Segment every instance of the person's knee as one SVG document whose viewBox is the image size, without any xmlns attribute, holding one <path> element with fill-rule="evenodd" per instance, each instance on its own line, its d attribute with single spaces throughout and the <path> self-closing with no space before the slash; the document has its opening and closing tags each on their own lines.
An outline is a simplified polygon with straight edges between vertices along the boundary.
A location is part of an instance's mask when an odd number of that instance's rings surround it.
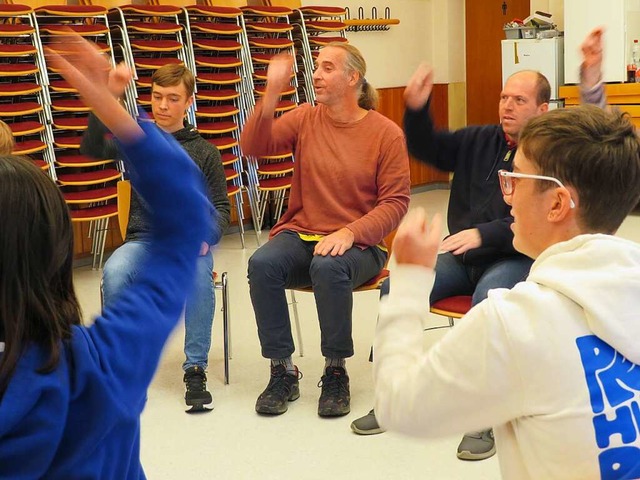
<svg viewBox="0 0 640 480">
<path fill-rule="evenodd" d="M 329 284 L 348 277 L 342 262 L 337 257 L 316 255 L 314 256 L 310 266 L 309 272 L 314 285 L 321 284 Z"/>
<path fill-rule="evenodd" d="M 274 257 L 262 248 L 259 248 L 250 258 L 248 262 L 248 277 L 250 282 L 262 281 L 273 276 L 277 271 L 277 263 Z"/>
<path fill-rule="evenodd" d="M 117 255 L 117 251 L 108 259 L 103 268 L 102 280 L 105 289 L 117 289 L 128 282 L 130 277 L 133 275 L 133 267 L 131 262 Z"/>
</svg>

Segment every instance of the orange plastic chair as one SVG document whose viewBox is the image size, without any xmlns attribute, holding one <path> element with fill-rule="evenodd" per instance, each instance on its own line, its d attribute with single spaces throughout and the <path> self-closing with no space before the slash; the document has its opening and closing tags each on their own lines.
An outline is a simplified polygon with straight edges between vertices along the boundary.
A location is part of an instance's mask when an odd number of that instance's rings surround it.
<svg viewBox="0 0 640 480">
<path fill-rule="evenodd" d="M 464 295 L 462 296 L 457 296 L 447 297 L 433 303 L 430 308 L 431 313 L 444 316 L 448 318 L 450 327 L 454 327 L 454 320 L 461 318 L 471 309 L 472 297 L 470 296 Z"/>
<path fill-rule="evenodd" d="M 230 310 L 228 279 L 227 271 L 220 274 L 213 271 L 214 289 L 222 292 L 223 333 L 224 365 L 224 374 L 225 384 L 229 384 L 230 372 L 229 360 L 231 359 L 230 328 Z M 129 216 L 131 197 L 131 186 L 128 180 L 118 181 L 117 187 L 118 199 L 118 219 L 121 233 L 123 240 L 125 237 Z"/>
<path fill-rule="evenodd" d="M 374 277 L 362 285 L 354 289 L 353 292 L 363 292 L 380 289 L 385 280 L 389 277 L 390 272 L 387 268 L 391 255 L 392 244 L 397 230 L 394 230 L 386 236 L 384 240 L 388 253 L 387 260 L 379 273 Z M 312 287 L 300 288 L 290 289 L 291 293 L 291 300 L 290 305 L 292 306 L 299 352 L 302 358 L 304 355 L 304 350 L 297 306 L 297 301 L 295 295 L 295 291 L 313 293 Z"/>
</svg>

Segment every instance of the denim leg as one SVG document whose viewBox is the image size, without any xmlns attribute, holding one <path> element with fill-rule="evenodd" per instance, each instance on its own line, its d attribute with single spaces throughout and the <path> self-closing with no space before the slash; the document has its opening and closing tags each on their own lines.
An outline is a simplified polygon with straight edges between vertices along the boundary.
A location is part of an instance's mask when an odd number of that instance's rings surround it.
<svg viewBox="0 0 640 480">
<path fill-rule="evenodd" d="M 505 288 L 510 289 L 520 282 L 526 279 L 529 273 L 533 260 L 527 257 L 521 256 L 517 256 L 498 261 L 485 268 L 477 282 L 475 290 L 473 294 L 472 305 L 476 305 L 486 298 L 490 289 L 499 288 Z"/>
<path fill-rule="evenodd" d="M 467 267 L 455 256 L 449 252 L 438 254 L 435 270 L 435 279 L 433 288 L 431 292 L 429 302 L 432 304 L 439 300 L 452 296 L 463 295 L 472 295 L 475 289 L 475 285 L 470 277 L 470 273 Z"/>
<path fill-rule="evenodd" d="M 255 252 L 249 260 L 248 275 L 251 299 L 256 319 L 263 357 L 276 359 L 285 358 L 293 354 L 295 348 L 292 336 L 288 305 L 285 290 L 287 288 L 310 286 L 309 268 L 313 255 L 314 242 L 303 242 L 295 232 L 285 231 L 278 234 Z"/>
<path fill-rule="evenodd" d="M 309 270 L 312 282 L 321 331 L 321 349 L 323 356 L 330 358 L 345 358 L 353 356 L 352 321 L 353 289 L 365 283 L 379 273 L 383 266 L 386 259 L 386 253 L 375 247 L 368 248 L 363 250 L 357 247 L 352 247 L 341 256 L 314 256 Z"/>
<path fill-rule="evenodd" d="M 206 370 L 208 363 L 208 356 L 211 344 L 211 334 L 215 305 L 215 299 L 213 279 L 213 257 L 211 252 L 197 258 L 196 265 L 196 275 L 193 289 L 186 302 L 185 311 L 185 336 L 184 351 L 186 359 L 182 366 L 184 370 L 196 365 Z"/>
<path fill-rule="evenodd" d="M 117 248 L 111 255 L 105 264 L 103 270 L 102 284 L 103 296 L 103 305 L 108 306 L 115 300 L 122 290 L 132 282 L 138 272 L 137 267 L 140 263 L 143 257 L 148 254 L 148 243 L 140 241 L 129 241 Z"/>
</svg>

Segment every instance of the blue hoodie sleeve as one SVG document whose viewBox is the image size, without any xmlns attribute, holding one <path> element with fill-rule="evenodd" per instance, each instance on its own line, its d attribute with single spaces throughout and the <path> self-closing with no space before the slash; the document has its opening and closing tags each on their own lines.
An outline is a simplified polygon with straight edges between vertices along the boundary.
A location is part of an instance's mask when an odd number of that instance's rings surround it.
<svg viewBox="0 0 640 480">
<path fill-rule="evenodd" d="M 202 243 L 212 237 L 218 241 L 220 234 L 212 220 L 211 212 L 213 208 L 207 198 L 204 180 L 199 169 L 174 139 L 158 130 L 152 123 L 141 122 L 145 137 L 133 144 L 120 146 L 131 173 L 132 185 L 149 205 L 151 229 L 149 252 L 135 279 L 114 304 L 108 307 L 89 329 L 84 330 L 102 377 L 122 404 L 141 410 L 148 386 L 155 372 L 163 346 L 179 318 L 193 282 L 196 260 Z"/>
</svg>

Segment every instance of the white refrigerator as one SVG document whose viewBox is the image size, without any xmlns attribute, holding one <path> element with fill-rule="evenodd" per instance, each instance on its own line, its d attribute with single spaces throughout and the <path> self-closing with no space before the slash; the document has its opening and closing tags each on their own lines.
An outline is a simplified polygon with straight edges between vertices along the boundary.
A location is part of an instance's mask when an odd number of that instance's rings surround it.
<svg viewBox="0 0 640 480">
<path fill-rule="evenodd" d="M 558 91 L 560 86 L 564 85 L 564 37 L 545 39 L 530 39 L 502 40 L 502 82 L 503 86 L 509 76 L 521 70 L 535 70 L 545 75 L 551 85 L 551 96 L 552 102 L 559 99 Z"/>
</svg>

